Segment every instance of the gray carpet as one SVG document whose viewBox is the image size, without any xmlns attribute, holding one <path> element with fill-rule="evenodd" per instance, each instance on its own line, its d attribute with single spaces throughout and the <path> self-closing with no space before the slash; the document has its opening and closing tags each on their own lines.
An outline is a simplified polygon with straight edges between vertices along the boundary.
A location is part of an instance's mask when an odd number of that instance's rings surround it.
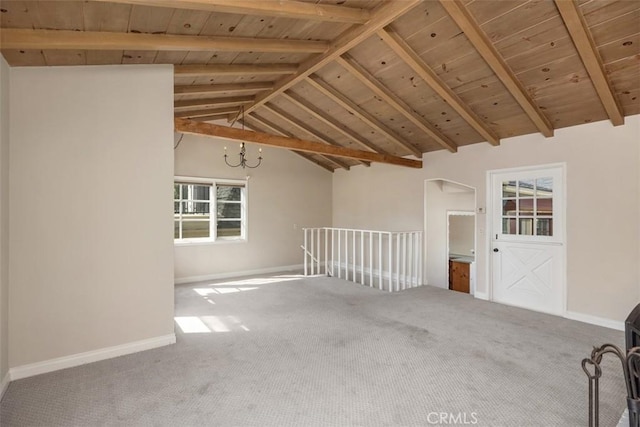
<svg viewBox="0 0 640 427">
<path fill-rule="evenodd" d="M 587 380 L 579 364 L 593 346 L 608 342 L 623 345 L 623 333 L 568 320 L 477 300 L 463 294 L 425 286 L 391 294 L 336 279 L 284 276 L 178 286 L 176 290 L 176 315 L 184 327 L 200 333 L 185 333 L 176 327 L 178 341 L 176 345 L 12 382 L 0 406 L 1 426 L 83 426 L 106 425 L 133 426 L 400 426 L 453 425 L 530 426 L 587 426 Z M 621 368 L 612 362 L 605 367 L 602 395 L 602 426 L 616 426 L 625 405 Z"/>
</svg>

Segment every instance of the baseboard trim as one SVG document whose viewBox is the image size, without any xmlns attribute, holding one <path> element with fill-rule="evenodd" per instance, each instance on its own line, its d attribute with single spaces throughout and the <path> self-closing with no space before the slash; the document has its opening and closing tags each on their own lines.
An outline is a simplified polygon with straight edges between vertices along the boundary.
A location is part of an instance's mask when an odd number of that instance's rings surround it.
<svg viewBox="0 0 640 427">
<path fill-rule="evenodd" d="M 623 331 L 625 329 L 623 321 L 617 321 L 609 319 L 581 313 L 569 311 L 566 311 L 563 317 L 569 319 L 604 327 L 616 330 Z"/>
<path fill-rule="evenodd" d="M 175 284 L 181 284 L 192 283 L 210 280 L 214 280 L 261 274 L 265 274 L 288 271 L 295 270 L 301 270 L 305 267 L 301 264 L 296 265 L 282 266 L 259 269 L 234 272 L 220 273 L 197 276 L 192 276 L 177 278 L 173 279 Z"/>
<path fill-rule="evenodd" d="M 11 368 L 9 372 L 9 377 L 11 381 L 17 380 L 37 375 L 82 365 L 94 362 L 143 351 L 176 343 L 176 337 L 174 333 L 157 337 L 124 344 L 58 358 L 43 361 L 31 364 Z"/>
<path fill-rule="evenodd" d="M 8 371 L 0 383 L 0 402 L 4 396 L 10 382 L 10 372 Z"/>
<path fill-rule="evenodd" d="M 475 290 L 474 297 L 481 300 L 489 300 L 488 295 L 488 294 L 484 292 L 480 292 L 476 291 Z"/>
</svg>

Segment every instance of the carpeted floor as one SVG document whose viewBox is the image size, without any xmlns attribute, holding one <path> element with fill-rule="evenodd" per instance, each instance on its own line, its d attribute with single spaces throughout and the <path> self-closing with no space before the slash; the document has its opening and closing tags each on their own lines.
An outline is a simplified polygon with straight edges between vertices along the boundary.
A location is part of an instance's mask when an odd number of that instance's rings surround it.
<svg viewBox="0 0 640 427">
<path fill-rule="evenodd" d="M 304 278 L 294 275 L 277 276 L 178 286 L 176 290 L 177 345 L 166 347 L 12 382 L 0 406 L 1 426 L 83 426 L 106 425 L 133 426 L 415 426 L 438 425 L 524 426 L 587 426 L 587 381 L 579 363 L 594 346 L 608 342 L 623 345 L 623 333 L 573 321 L 473 299 L 466 295 L 427 286 L 391 294 L 332 278 Z M 621 368 L 613 363 L 607 364 L 601 392 L 601 426 L 616 426 L 625 405 Z"/>
</svg>

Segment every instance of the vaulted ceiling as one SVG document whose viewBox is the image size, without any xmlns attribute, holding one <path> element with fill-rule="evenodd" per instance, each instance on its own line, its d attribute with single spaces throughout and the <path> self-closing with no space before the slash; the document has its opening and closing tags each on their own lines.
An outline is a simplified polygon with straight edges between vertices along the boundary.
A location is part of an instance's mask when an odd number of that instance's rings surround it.
<svg viewBox="0 0 640 427">
<path fill-rule="evenodd" d="M 313 0 L 309 1 L 265 0 L 151 0 L 1 1 L 1 52 L 11 66 L 99 65 L 108 64 L 175 64 L 175 115 L 178 130 L 219 133 L 218 127 L 193 122 L 244 120 L 245 125 L 261 134 L 252 141 L 291 148 L 305 158 L 330 171 L 375 161 L 402 164 L 397 158 L 442 149 L 455 152 L 458 147 L 476 143 L 498 145 L 503 138 L 538 132 L 549 138 L 557 128 L 604 120 L 620 126 L 626 116 L 640 113 L 640 1 L 624 0 Z"/>
</svg>

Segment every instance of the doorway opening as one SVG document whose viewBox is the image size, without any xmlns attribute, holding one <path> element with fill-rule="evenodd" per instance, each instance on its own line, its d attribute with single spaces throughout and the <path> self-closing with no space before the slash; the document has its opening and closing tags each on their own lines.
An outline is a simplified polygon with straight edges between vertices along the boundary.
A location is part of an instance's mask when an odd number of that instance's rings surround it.
<svg viewBox="0 0 640 427">
<path fill-rule="evenodd" d="M 446 289 L 453 289 L 452 286 L 457 286 L 459 291 L 471 294 L 475 294 L 475 280 L 476 226 L 476 188 L 464 184 L 444 179 L 425 180 L 425 284 Z M 454 285 L 451 280 L 457 275 L 461 275 Z"/>
</svg>

